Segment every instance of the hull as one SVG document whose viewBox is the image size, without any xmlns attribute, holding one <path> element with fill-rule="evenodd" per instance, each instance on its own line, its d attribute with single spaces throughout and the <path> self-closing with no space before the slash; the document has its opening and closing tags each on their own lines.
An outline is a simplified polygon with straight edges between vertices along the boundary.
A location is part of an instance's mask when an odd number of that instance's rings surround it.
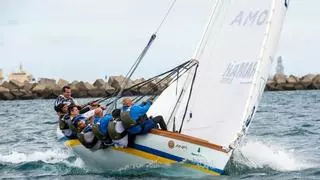
<svg viewBox="0 0 320 180">
<path fill-rule="evenodd" d="M 225 151 L 222 147 L 197 138 L 171 132 L 158 130 L 153 130 L 148 135 L 138 135 L 135 140 L 134 144 L 130 147 L 126 148 L 118 148 L 112 147 L 95 151 L 91 151 L 83 146 L 81 144 L 78 140 L 65 140 L 64 144 L 69 148 L 87 164 L 90 167 L 105 171 L 124 169 L 132 167 L 140 167 L 144 165 L 152 163 L 167 164 L 173 164 L 177 163 L 188 170 L 203 174 L 219 175 L 223 174 L 223 170 L 230 157 L 232 152 Z"/>
</svg>

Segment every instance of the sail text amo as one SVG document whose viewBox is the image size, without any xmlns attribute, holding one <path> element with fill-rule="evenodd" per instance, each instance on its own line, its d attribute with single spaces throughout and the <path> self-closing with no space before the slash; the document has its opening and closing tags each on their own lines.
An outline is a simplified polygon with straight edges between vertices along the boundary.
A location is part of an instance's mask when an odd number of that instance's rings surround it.
<svg viewBox="0 0 320 180">
<path fill-rule="evenodd" d="M 246 11 L 241 11 L 236 15 L 234 17 L 230 24 L 232 26 L 260 26 L 267 23 L 268 16 L 269 12 L 268 10 L 255 10 L 257 11 L 244 12 Z"/>
<path fill-rule="evenodd" d="M 251 81 L 256 70 L 257 64 L 257 62 L 255 61 L 250 61 L 248 62 L 230 62 L 222 75 L 222 77 L 220 81 L 220 83 L 226 83 L 230 84 L 231 83 L 235 80 L 239 80 L 241 84 L 242 83 L 251 83 Z"/>
</svg>

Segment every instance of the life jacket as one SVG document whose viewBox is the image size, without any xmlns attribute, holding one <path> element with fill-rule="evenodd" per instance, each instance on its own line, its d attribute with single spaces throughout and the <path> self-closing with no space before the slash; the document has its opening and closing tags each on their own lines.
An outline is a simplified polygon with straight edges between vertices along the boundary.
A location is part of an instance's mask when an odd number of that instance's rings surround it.
<svg viewBox="0 0 320 180">
<path fill-rule="evenodd" d="M 60 130 L 67 129 L 69 129 L 68 120 L 69 118 L 70 120 L 70 116 L 67 114 L 63 114 L 59 116 L 59 126 Z"/>
<path fill-rule="evenodd" d="M 77 129 L 73 123 L 73 119 L 69 116 L 68 117 L 66 120 L 67 123 L 69 127 L 72 131 L 72 133 L 73 131 L 76 135 L 78 131 Z"/>
<path fill-rule="evenodd" d="M 138 124 L 135 120 L 132 119 L 130 115 L 130 111 L 125 111 L 120 113 L 120 118 L 122 122 L 124 129 L 129 129 L 129 128 L 134 126 Z"/>
<path fill-rule="evenodd" d="M 107 134 L 103 134 L 100 130 L 100 124 L 95 124 L 93 125 L 92 126 L 92 131 L 94 135 L 97 139 L 102 141 L 105 142 L 111 142 L 111 137 L 110 139 L 108 132 Z"/>
<path fill-rule="evenodd" d="M 117 132 L 116 130 L 116 126 L 117 122 L 121 121 L 120 119 L 116 119 L 114 120 L 109 122 L 108 127 L 108 131 L 109 137 L 113 140 L 119 140 L 123 138 L 123 137 L 127 135 L 127 131 L 125 127 L 124 128 L 125 130 L 121 133 Z M 123 122 L 121 122 L 122 124 L 123 126 Z"/>
<path fill-rule="evenodd" d="M 60 115 L 59 122 L 59 126 L 60 130 L 70 129 L 69 128 L 69 127 L 66 121 L 65 120 L 64 116 L 66 115 L 62 115 L 61 117 Z"/>
<path fill-rule="evenodd" d="M 74 139 L 78 137 L 76 136 L 77 132 L 73 124 L 72 124 L 70 116 L 67 113 L 66 115 L 62 115 L 59 119 L 59 127 L 62 132 L 66 137 L 70 139 Z"/>
<path fill-rule="evenodd" d="M 77 133 L 77 136 L 81 144 L 87 148 L 91 149 L 92 148 L 98 143 L 98 138 L 94 136 L 93 137 L 92 141 L 90 142 L 86 141 L 85 137 L 85 133 L 83 132 L 79 132 L 81 133 Z M 88 133 L 94 133 L 92 132 L 85 132 Z"/>
</svg>

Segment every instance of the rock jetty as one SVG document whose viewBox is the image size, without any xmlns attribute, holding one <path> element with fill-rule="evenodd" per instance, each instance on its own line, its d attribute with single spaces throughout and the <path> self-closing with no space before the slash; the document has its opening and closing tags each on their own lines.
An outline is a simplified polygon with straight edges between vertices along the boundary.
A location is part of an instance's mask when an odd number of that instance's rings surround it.
<svg viewBox="0 0 320 180">
<path fill-rule="evenodd" d="M 308 74 L 304 76 L 300 77 L 295 77 L 297 76 L 291 75 L 287 76 L 283 74 L 276 74 L 273 78 L 269 79 L 265 88 L 266 91 L 281 91 L 300 90 L 315 90 L 320 89 L 320 74 Z"/>
<path fill-rule="evenodd" d="M 92 84 L 82 81 L 74 81 L 70 83 L 67 81 L 62 79 L 58 80 L 58 82 L 54 79 L 42 78 L 36 83 L 32 83 L 26 82 L 22 83 L 18 81 L 14 80 L 8 82 L 6 81 L 0 85 L 0 100 L 30 99 L 51 99 L 55 98 L 62 93 L 62 87 L 66 85 L 70 86 L 72 92 L 72 96 L 76 98 L 99 97 L 107 97 L 112 95 L 120 90 L 122 82 L 125 78 L 124 76 L 110 76 L 108 82 L 107 82 L 102 79 L 98 79 Z M 146 95 L 159 94 L 161 88 L 168 86 L 165 82 L 156 83 L 157 81 L 153 81 L 148 83 L 143 86 L 138 86 L 131 88 L 129 87 L 136 85 L 145 79 L 130 80 L 129 78 L 127 88 L 123 92 L 123 94 L 128 95 Z"/>
<path fill-rule="evenodd" d="M 72 96 L 76 98 L 99 97 L 105 97 L 110 96 L 119 91 L 125 77 L 120 75 L 121 76 L 110 76 L 107 82 L 102 79 L 98 79 L 92 84 L 82 81 L 74 81 L 70 83 L 66 80 L 60 79 L 57 82 L 55 79 L 41 78 L 37 83 L 21 82 L 13 80 L 8 82 L 6 81 L 0 85 L 0 100 L 30 99 L 52 99 L 57 97 L 61 92 L 64 85 L 69 85 L 72 90 Z M 297 77 L 293 75 L 276 74 L 274 77 L 269 79 L 265 88 L 266 91 L 276 91 L 299 90 L 305 90 L 320 89 L 320 74 L 308 74 L 301 77 Z M 154 80 L 143 86 L 137 86 L 133 88 L 126 88 L 123 93 L 126 95 L 146 95 L 159 94 L 163 88 L 167 86 L 167 80 L 157 84 L 157 80 Z M 133 86 L 144 81 L 142 77 L 141 79 L 131 80 L 129 78 L 127 87 Z"/>
</svg>

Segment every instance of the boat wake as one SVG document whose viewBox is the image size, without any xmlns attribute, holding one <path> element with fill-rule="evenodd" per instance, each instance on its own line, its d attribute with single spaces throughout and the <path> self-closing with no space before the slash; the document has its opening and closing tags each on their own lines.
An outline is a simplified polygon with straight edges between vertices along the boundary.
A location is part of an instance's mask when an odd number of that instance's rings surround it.
<svg viewBox="0 0 320 180">
<path fill-rule="evenodd" d="M 195 174 L 185 170 L 181 164 L 177 163 L 172 165 L 154 164 L 150 164 L 142 166 L 130 167 L 107 173 L 105 172 L 99 172 L 86 167 L 82 160 L 76 157 L 70 151 L 59 149 L 52 149 L 54 150 L 38 151 L 30 153 L 24 153 L 15 151 L 5 154 L 0 154 L 0 166 L 4 169 L 13 169 L 21 171 L 22 170 L 38 169 L 42 167 L 48 168 L 55 172 L 58 171 L 61 173 L 61 167 L 65 175 L 76 174 L 80 174 L 84 175 L 89 173 L 105 177 L 185 177 L 196 177 Z M 316 165 L 304 161 L 302 156 L 297 155 L 294 151 L 289 151 L 282 148 L 274 143 L 270 145 L 266 143 L 251 140 L 246 143 L 235 151 L 231 159 L 226 168 L 226 174 L 231 176 L 235 175 L 254 174 L 258 173 L 263 175 L 277 172 L 300 171 L 311 168 L 315 168 Z"/>
<path fill-rule="evenodd" d="M 152 163 L 144 165 L 129 166 L 122 169 L 116 171 L 104 172 L 86 166 L 84 162 L 79 158 L 73 155 L 70 151 L 58 149 L 51 150 L 43 151 L 38 151 L 30 153 L 26 153 L 14 151 L 6 154 L 0 154 L 0 166 L 2 169 L 0 172 L 12 171 L 28 171 L 33 170 L 37 171 L 41 168 L 43 172 L 40 171 L 33 177 L 37 177 L 44 174 L 41 173 L 48 173 L 48 170 L 51 174 L 56 171 L 65 175 L 70 175 L 74 174 L 81 175 L 91 174 L 98 175 L 106 177 L 176 177 L 195 176 L 194 172 L 190 172 L 186 170 L 182 164 L 178 163 L 171 165 Z M 19 176 L 15 177 L 18 178 Z"/>
<path fill-rule="evenodd" d="M 83 168 L 84 164 L 80 158 L 76 158 L 69 152 L 65 150 L 59 149 L 56 149 L 52 150 L 42 151 L 38 151 L 31 153 L 25 153 L 13 151 L 7 154 L 0 154 L 0 163 L 2 164 L 6 163 L 7 164 L 17 164 L 35 162 L 41 162 L 49 164 L 54 164 L 63 163 L 68 166 L 70 167 L 74 167 Z"/>
<path fill-rule="evenodd" d="M 245 172 L 251 172 L 257 170 L 258 172 L 262 172 L 266 173 L 280 171 L 280 172 L 295 171 L 299 171 L 307 169 L 316 167 L 316 165 L 309 162 L 305 161 L 302 155 L 297 154 L 292 150 L 286 150 L 274 143 L 264 143 L 257 141 L 249 141 L 235 151 L 231 159 L 226 168 L 227 174 L 237 174 Z"/>
</svg>

